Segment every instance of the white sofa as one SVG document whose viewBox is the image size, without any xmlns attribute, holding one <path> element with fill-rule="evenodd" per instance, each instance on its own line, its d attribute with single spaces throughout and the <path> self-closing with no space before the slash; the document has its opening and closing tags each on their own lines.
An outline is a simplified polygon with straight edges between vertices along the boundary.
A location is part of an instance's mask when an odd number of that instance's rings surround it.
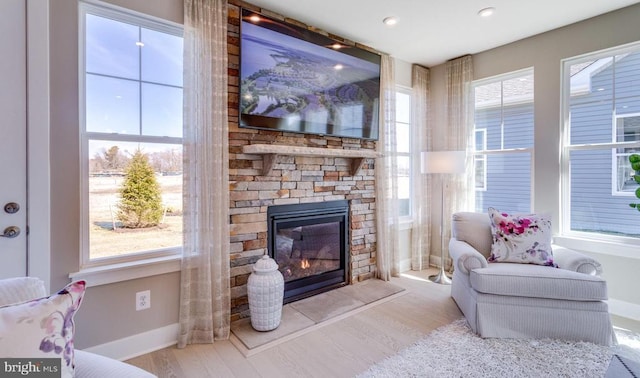
<svg viewBox="0 0 640 378">
<path fill-rule="evenodd" d="M 449 250 L 454 266 L 451 294 L 473 331 L 484 338 L 547 338 L 586 341 L 604 345 L 612 345 L 616 342 L 608 310 L 606 281 L 599 276 L 602 272 L 601 263 L 576 251 L 554 246 L 552 255 L 559 268 L 530 264 L 506 263 L 488 263 L 487 258 L 490 254 L 493 241 L 489 216 L 485 213 L 460 212 L 452 216 L 452 237 L 449 244 Z"/>
<path fill-rule="evenodd" d="M 75 377 L 82 378 L 112 378 L 116 377 L 139 378 L 152 378 L 156 376 L 144 370 L 129 364 L 95 354 L 76 349 L 74 353 L 75 367 Z M 20 303 L 47 296 L 44 284 L 40 279 L 29 277 L 18 277 L 8 279 L 0 280 L 0 306 L 6 306 Z"/>
</svg>

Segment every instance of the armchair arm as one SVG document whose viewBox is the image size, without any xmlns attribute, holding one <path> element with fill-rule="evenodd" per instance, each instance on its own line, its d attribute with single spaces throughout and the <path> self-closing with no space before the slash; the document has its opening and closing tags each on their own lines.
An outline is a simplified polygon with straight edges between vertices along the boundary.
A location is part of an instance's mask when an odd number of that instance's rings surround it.
<svg viewBox="0 0 640 378">
<path fill-rule="evenodd" d="M 474 269 L 487 267 L 488 265 L 486 258 L 468 243 L 452 238 L 449 243 L 449 251 L 450 255 L 453 260 L 454 267 L 466 275 L 468 275 Z"/>
<path fill-rule="evenodd" d="M 558 267 L 562 269 L 598 276 L 602 274 L 603 271 L 602 266 L 598 261 L 593 258 L 581 253 L 577 251 L 554 245 L 552 248 L 554 260 Z"/>
</svg>

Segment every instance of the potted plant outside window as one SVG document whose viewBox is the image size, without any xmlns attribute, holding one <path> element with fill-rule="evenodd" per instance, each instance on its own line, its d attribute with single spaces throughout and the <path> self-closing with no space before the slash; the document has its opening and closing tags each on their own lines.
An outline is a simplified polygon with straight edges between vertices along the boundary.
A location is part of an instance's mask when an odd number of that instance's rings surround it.
<svg viewBox="0 0 640 378">
<path fill-rule="evenodd" d="M 640 184 L 640 154 L 630 154 L 629 159 L 632 168 L 635 172 L 634 177 L 635 183 Z M 632 203 L 628 205 L 640 211 L 640 203 Z M 640 186 L 635 191 L 636 198 L 640 200 Z"/>
</svg>

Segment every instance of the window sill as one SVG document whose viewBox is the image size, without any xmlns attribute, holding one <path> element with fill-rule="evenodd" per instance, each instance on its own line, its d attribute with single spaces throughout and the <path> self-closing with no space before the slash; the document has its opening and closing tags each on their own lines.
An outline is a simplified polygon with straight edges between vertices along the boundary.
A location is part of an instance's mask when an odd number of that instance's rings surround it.
<svg viewBox="0 0 640 378">
<path fill-rule="evenodd" d="M 564 247 L 580 251 L 597 254 L 611 256 L 627 258 L 640 260 L 640 256 L 637 245 L 627 244 L 617 242 L 573 236 L 556 236 L 554 239 L 554 244 Z"/>
<path fill-rule="evenodd" d="M 151 258 L 132 262 L 120 263 L 84 269 L 68 275 L 73 280 L 85 280 L 88 287 L 104 285 L 129 280 L 176 272 L 180 271 L 181 263 L 181 257 L 177 255 L 170 256 Z"/>
<path fill-rule="evenodd" d="M 399 229 L 400 231 L 409 230 L 413 228 L 413 218 L 411 217 L 400 217 L 399 222 Z"/>
</svg>

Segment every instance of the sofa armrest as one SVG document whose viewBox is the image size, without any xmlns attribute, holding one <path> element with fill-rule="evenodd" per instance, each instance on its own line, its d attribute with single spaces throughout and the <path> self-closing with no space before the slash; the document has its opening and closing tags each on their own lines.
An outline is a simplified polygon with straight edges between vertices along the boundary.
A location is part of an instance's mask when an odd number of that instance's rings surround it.
<svg viewBox="0 0 640 378">
<path fill-rule="evenodd" d="M 599 276 L 603 273 L 602 265 L 595 259 L 577 251 L 563 247 L 557 246 L 554 245 L 552 248 L 554 259 L 559 268 L 586 274 Z"/>
<path fill-rule="evenodd" d="M 479 252 L 469 244 L 466 242 L 452 238 L 449 243 L 449 251 L 450 255 L 453 260 L 453 266 L 461 272 L 467 275 L 474 269 L 487 267 L 488 265 L 486 258 Z"/>
</svg>

